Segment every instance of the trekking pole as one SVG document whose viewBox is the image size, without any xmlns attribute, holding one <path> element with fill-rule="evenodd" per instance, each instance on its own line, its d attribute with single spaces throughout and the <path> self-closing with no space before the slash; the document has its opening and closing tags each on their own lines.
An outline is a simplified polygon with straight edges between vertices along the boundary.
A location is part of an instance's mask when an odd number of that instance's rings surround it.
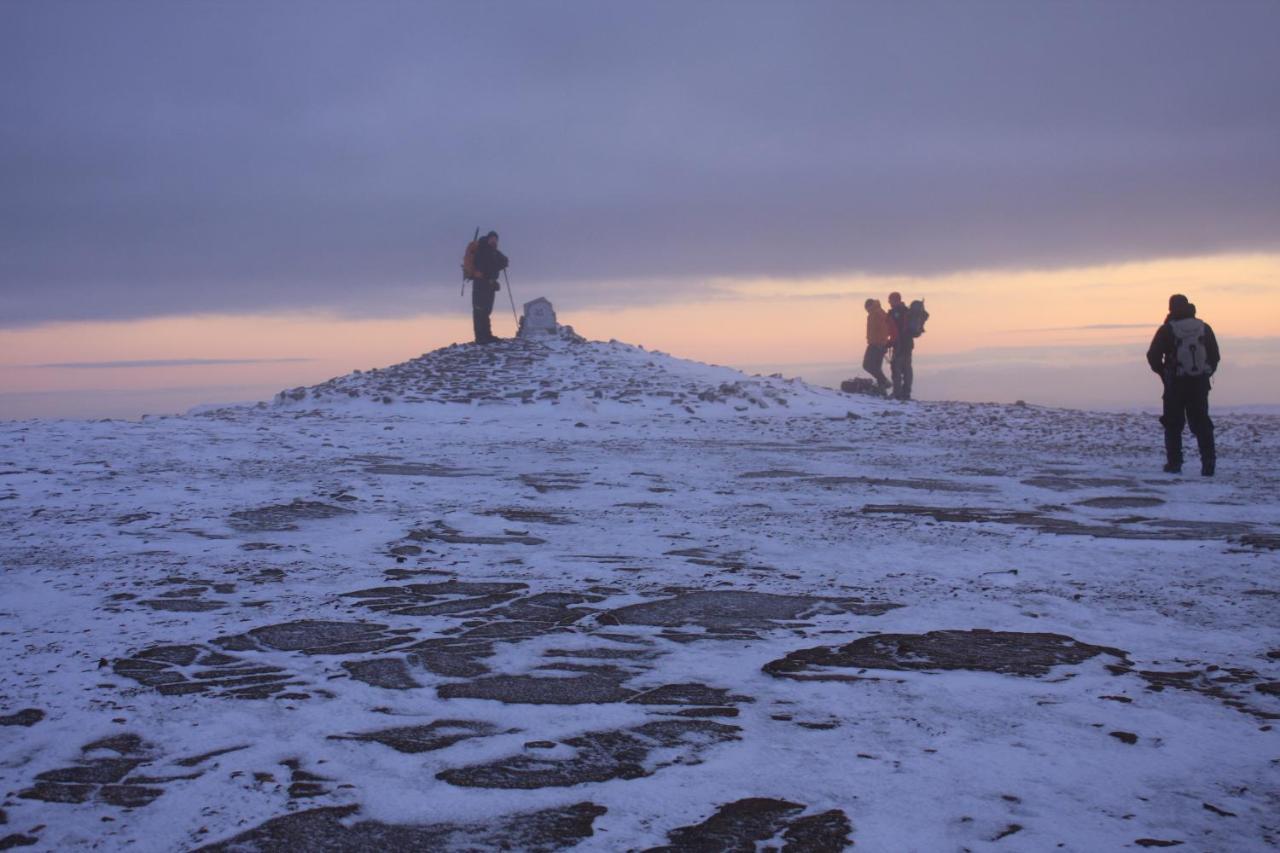
<svg viewBox="0 0 1280 853">
<path fill-rule="evenodd" d="M 460 296 L 465 295 L 465 288 L 467 283 L 466 270 L 464 265 L 462 283 L 460 290 Z M 478 240 L 479 232 L 479 226 L 477 226 L 473 238 L 473 243 Z"/>
<path fill-rule="evenodd" d="M 514 300 L 506 271 L 505 268 L 502 272 L 504 282 L 506 285 L 513 315 L 513 321 L 515 322 L 518 330 L 519 325 L 519 321 L 517 317 L 514 304 Z"/>
</svg>

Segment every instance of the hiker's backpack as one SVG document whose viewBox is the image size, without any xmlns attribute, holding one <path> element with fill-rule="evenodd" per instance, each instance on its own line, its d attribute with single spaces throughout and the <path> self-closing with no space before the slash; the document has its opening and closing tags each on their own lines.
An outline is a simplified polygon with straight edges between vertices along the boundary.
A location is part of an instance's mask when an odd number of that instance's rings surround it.
<svg viewBox="0 0 1280 853">
<path fill-rule="evenodd" d="M 465 280 L 473 281 L 481 277 L 475 266 L 475 259 L 479 243 L 479 239 L 474 239 L 467 244 L 462 265 L 463 276 Z"/>
<path fill-rule="evenodd" d="M 841 384 L 841 391 L 850 394 L 859 394 L 877 397 L 884 397 L 884 391 L 871 380 L 864 377 L 859 377 L 854 379 L 844 380 Z"/>
<path fill-rule="evenodd" d="M 925 324 L 930 315 L 927 311 L 923 300 L 914 300 L 909 304 L 906 320 L 906 331 L 913 339 L 921 336 L 925 331 Z"/>
<path fill-rule="evenodd" d="M 1174 356 L 1173 367 L 1175 376 L 1198 376 L 1207 375 L 1210 371 L 1207 359 L 1205 336 L 1205 324 L 1197 318 L 1189 317 L 1169 322 L 1174 342 Z"/>
</svg>

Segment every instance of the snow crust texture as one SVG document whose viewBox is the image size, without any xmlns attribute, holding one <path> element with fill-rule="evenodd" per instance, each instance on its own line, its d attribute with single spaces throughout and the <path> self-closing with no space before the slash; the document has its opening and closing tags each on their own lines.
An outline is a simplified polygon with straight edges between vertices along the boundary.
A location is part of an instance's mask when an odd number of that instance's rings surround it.
<svg viewBox="0 0 1280 853">
<path fill-rule="evenodd" d="M 0 423 L 0 847 L 45 850 L 846 850 L 1271 850 L 1280 842 L 1275 723 L 1280 711 L 1280 418 L 1263 415 L 1220 416 L 1218 477 L 1160 474 L 1161 432 L 1153 417 L 1010 406 L 888 402 L 566 336 L 450 347 L 395 366 L 284 392 L 272 403 L 133 422 Z"/>
</svg>

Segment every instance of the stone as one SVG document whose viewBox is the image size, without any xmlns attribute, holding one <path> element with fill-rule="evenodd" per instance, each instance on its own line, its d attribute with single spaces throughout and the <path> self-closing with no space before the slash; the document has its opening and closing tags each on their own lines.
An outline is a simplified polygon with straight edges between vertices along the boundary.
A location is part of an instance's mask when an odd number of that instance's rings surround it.
<svg viewBox="0 0 1280 853">
<path fill-rule="evenodd" d="M 522 314 L 518 324 L 517 337 L 526 338 L 538 335 L 555 334 L 559 328 L 553 306 L 545 297 L 539 297 L 531 301 L 524 303 Z"/>
<path fill-rule="evenodd" d="M 573 754 L 566 757 L 518 754 L 486 763 L 444 770 L 435 777 L 456 786 L 505 789 L 530 789 L 571 786 L 584 783 L 643 778 L 673 763 L 699 764 L 701 754 L 715 745 L 740 739 L 739 727 L 710 721 L 681 719 L 650 722 L 634 728 L 591 732 L 564 740 L 562 744 L 572 748 Z M 660 750 L 663 759 L 656 763 L 650 761 L 651 755 Z"/>
<path fill-rule="evenodd" d="M 499 675 L 467 682 L 442 685 L 437 691 L 442 699 L 464 698 L 497 700 L 504 703 L 573 705 L 624 702 L 637 695 L 637 691 L 621 687 L 621 678 L 590 674 L 571 678 L 541 677 L 529 675 Z"/>
<path fill-rule="evenodd" d="M 747 798 L 723 805 L 710 817 L 701 823 L 672 830 L 668 835 L 669 845 L 649 849 L 646 853 L 720 853 L 754 853 L 760 845 L 781 836 L 783 840 L 782 853 L 836 853 L 851 845 L 849 837 L 853 827 L 844 812 L 835 810 L 805 817 L 797 817 L 807 808 L 802 804 L 770 798 Z M 778 850 L 771 845 L 763 849 Z"/>
<path fill-rule="evenodd" d="M 701 591 L 682 594 L 672 598 L 637 604 L 609 611 L 600 615 L 601 624 L 645 625 L 663 627 L 679 627 L 691 625 L 717 630 L 768 629 L 782 627 L 784 623 L 823 614 L 877 615 L 902 605 L 890 603 L 869 603 L 856 599 L 825 598 L 740 591 Z"/>
<path fill-rule="evenodd" d="M 680 851 L 754 851 L 758 842 L 768 841 L 780 833 L 789 818 L 804 811 L 805 806 L 787 801 L 765 798 L 748 798 L 721 806 L 711 817 L 699 824 L 676 829 L 668 834 L 670 845 L 651 849 L 646 853 L 676 853 Z"/>
<path fill-rule="evenodd" d="M 1064 635 L 1045 633 L 1002 632 L 977 629 L 935 631 L 924 634 L 881 634 L 864 637 L 842 646 L 802 649 L 764 665 L 763 671 L 773 676 L 801 680 L 857 680 L 857 671 L 866 669 L 908 671 L 971 670 L 1033 677 L 1047 674 L 1053 666 L 1080 663 L 1101 654 L 1113 656 L 1127 664 L 1127 653 L 1119 649 L 1085 644 Z"/>
<path fill-rule="evenodd" d="M 1076 505 L 1094 508 L 1149 508 L 1162 505 L 1166 502 L 1162 498 L 1139 496 L 1104 496 L 1077 501 Z"/>
<path fill-rule="evenodd" d="M 322 520 L 355 514 L 353 510 L 313 501 L 295 500 L 287 505 L 274 505 L 239 511 L 231 513 L 231 526 L 243 531 L 291 531 L 299 529 L 297 522 L 307 520 Z"/>
<path fill-rule="evenodd" d="M 55 803 L 83 803 L 92 800 L 108 805 L 123 808 L 135 808 L 147 805 L 164 793 L 164 788 L 144 786 L 145 779 L 129 776 L 138 767 L 156 759 L 150 748 L 137 734 L 122 733 L 85 744 L 81 749 L 81 756 L 74 765 L 42 772 L 37 775 L 32 786 L 17 793 L 20 798 Z M 114 752 L 118 757 L 88 757 L 91 753 Z"/>
<path fill-rule="evenodd" d="M 42 710 L 33 708 L 26 708 L 7 716 L 0 716 L 0 726 L 18 726 L 29 727 L 34 725 L 44 719 L 46 713 Z"/>
<path fill-rule="evenodd" d="M 342 667 L 350 673 L 353 679 L 381 688 L 403 690 L 421 687 L 419 683 L 413 679 L 404 660 L 399 658 L 380 658 L 367 660 L 342 662 Z"/>
<path fill-rule="evenodd" d="M 414 754 L 442 749 L 467 739 L 492 736 L 503 732 L 491 723 L 479 721 L 444 719 L 421 725 L 398 727 L 357 734 L 329 736 L 333 740 L 349 740 L 377 742 L 403 753 Z"/>
<path fill-rule="evenodd" d="M 163 598 L 159 599 L 142 600 L 137 602 L 154 610 L 172 612 L 207 612 L 225 607 L 227 602 L 211 599 L 187 598 Z"/>
<path fill-rule="evenodd" d="M 114 673 L 154 688 L 163 695 L 181 695 L 197 693 L 230 698 L 252 699 L 267 698 L 300 683 L 287 671 L 280 667 L 250 661 L 201 646 L 179 645 L 163 645 L 146 649 L 128 658 L 117 659 L 112 665 Z"/>
<path fill-rule="evenodd" d="M 576 804 L 509 816 L 474 824 L 397 825 L 368 820 L 350 822 L 360 808 L 354 805 L 320 808 L 283 815 L 233 837 L 198 849 L 198 853 L 239 853 L 243 851 L 314 851 L 320 853 L 387 853 L 393 851 L 446 850 L 516 850 L 543 853 L 567 849 L 592 836 L 594 819 L 607 810 L 589 801 Z"/>
<path fill-rule="evenodd" d="M 242 634 L 214 639 L 213 644 L 230 651 L 274 650 L 285 651 L 299 651 L 308 655 L 335 655 L 376 652 L 409 644 L 414 640 L 401 633 L 390 632 L 385 624 L 320 620 L 299 620 L 292 622 L 259 627 Z"/>
</svg>

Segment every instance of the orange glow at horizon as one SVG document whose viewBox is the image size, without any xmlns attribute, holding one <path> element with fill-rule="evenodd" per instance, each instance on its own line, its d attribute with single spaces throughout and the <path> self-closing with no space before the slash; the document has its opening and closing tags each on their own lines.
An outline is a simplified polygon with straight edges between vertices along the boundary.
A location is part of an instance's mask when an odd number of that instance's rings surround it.
<svg viewBox="0 0 1280 853">
<path fill-rule="evenodd" d="M 865 344 L 863 299 L 871 296 L 886 304 L 888 291 L 900 290 L 906 299 L 925 298 L 932 317 L 917 351 L 940 355 L 993 347 L 1145 342 L 1162 319 L 1169 293 L 1186 292 L 1221 339 L 1280 336 L 1280 255 L 1227 255 L 1045 271 L 989 271 L 930 277 L 845 276 L 822 279 L 716 281 L 703 298 L 641 307 L 575 309 L 550 288 L 545 294 L 522 293 L 524 299 L 547 294 L 562 320 L 590 339 L 618 339 L 683 357 L 727 365 L 777 365 L 846 362 L 856 371 Z M 232 386 L 279 389 L 321 381 L 335 375 L 397 363 L 452 342 L 471 340 L 469 311 L 388 319 L 348 319 L 314 314 L 168 317 L 133 321 L 64 323 L 0 331 L 0 392 L 23 392 Z M 254 363 L 142 367 L 36 367 L 51 364 L 173 359 L 252 359 Z M 513 335 L 509 313 L 494 309 L 495 332 Z"/>
</svg>

